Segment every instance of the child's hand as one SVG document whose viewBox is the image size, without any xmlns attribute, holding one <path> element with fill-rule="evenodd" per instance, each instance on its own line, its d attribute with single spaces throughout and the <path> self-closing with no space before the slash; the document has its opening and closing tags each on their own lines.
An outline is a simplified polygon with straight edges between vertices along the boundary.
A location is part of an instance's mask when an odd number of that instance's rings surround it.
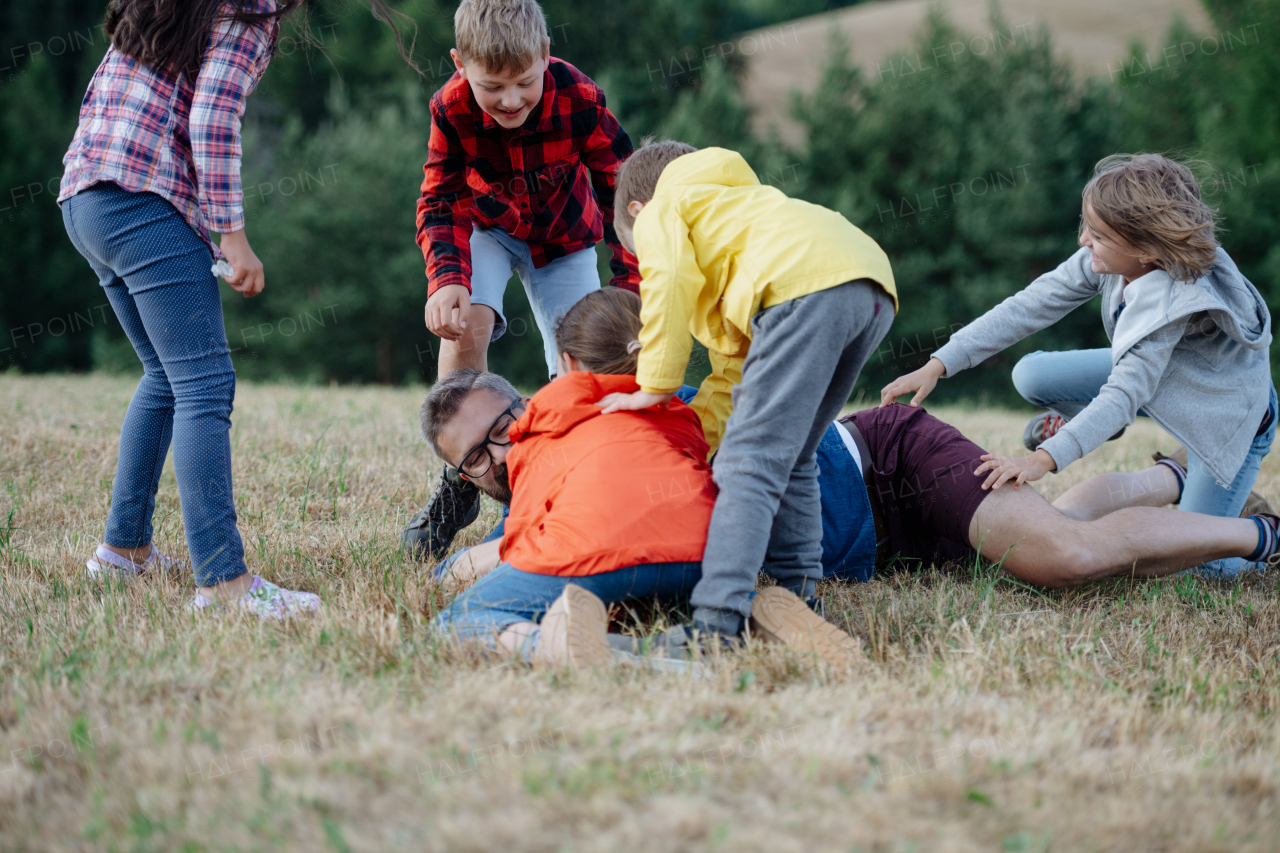
<svg viewBox="0 0 1280 853">
<path fill-rule="evenodd" d="M 639 391 L 632 393 L 610 393 L 594 404 L 603 408 L 602 414 L 607 414 L 618 411 L 628 411 L 639 410 L 658 405 L 666 408 L 675 392 L 659 393 L 651 393 Z"/>
<path fill-rule="evenodd" d="M 233 268 L 232 276 L 223 278 L 231 288 L 246 297 L 255 296 L 263 290 L 265 283 L 264 266 L 251 248 L 243 228 L 242 230 L 222 234 L 219 243 L 219 248 Z"/>
<path fill-rule="evenodd" d="M 919 369 L 896 379 L 882 389 L 880 407 L 886 407 L 895 402 L 897 397 L 914 392 L 910 405 L 915 408 L 929 395 L 947 369 L 938 358 L 931 358 L 927 364 Z"/>
<path fill-rule="evenodd" d="M 981 457 L 982 463 L 974 472 L 975 476 L 979 476 L 986 471 L 991 471 L 982 485 L 982 489 L 998 489 L 1007 481 L 1013 481 L 1015 488 L 1026 482 L 1038 480 L 1048 473 L 1056 469 L 1056 463 L 1047 451 L 1039 450 L 1026 457 L 1008 457 L 995 454 L 985 454 Z"/>
<path fill-rule="evenodd" d="M 457 341 L 462 337 L 467 326 L 470 310 L 470 293 L 464 285 L 446 285 L 436 290 L 429 298 L 425 307 L 425 324 L 431 332 L 446 340 Z"/>
</svg>

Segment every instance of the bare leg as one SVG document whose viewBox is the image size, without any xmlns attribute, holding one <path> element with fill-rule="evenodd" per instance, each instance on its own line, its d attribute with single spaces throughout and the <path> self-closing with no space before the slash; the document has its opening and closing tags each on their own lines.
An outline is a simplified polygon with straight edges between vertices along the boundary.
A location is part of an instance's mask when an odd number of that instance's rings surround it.
<svg viewBox="0 0 1280 853">
<path fill-rule="evenodd" d="M 244 596 L 252 585 L 253 577 L 252 573 L 247 572 L 237 577 L 211 586 L 198 587 L 199 593 L 212 600 L 223 601 L 234 601 Z M 107 549 L 140 565 L 151 556 L 154 547 L 150 544 L 137 548 L 125 548 L 105 544 Z"/>
<path fill-rule="evenodd" d="M 511 625 L 504 629 L 497 639 L 499 647 L 514 654 L 519 652 L 528 636 L 538 629 L 538 625 L 531 622 L 519 622 Z"/>
<path fill-rule="evenodd" d="M 1126 507 L 1164 507 L 1179 499 L 1177 477 L 1166 465 L 1156 465 L 1139 472 L 1129 473 L 1115 472 L 1096 475 L 1072 487 L 1053 502 L 1052 506 L 1069 517 L 1082 521 L 1091 521 Z"/>
<path fill-rule="evenodd" d="M 104 543 L 104 547 L 110 551 L 120 556 L 130 560 L 136 564 L 142 564 L 149 558 L 152 552 L 152 545 L 148 544 L 137 548 L 130 548 L 112 545 Z"/>
<path fill-rule="evenodd" d="M 207 587 L 198 587 L 198 592 L 211 600 L 227 602 L 240 599 L 248 592 L 252 584 L 254 576 L 250 571 L 236 578 Z"/>
<path fill-rule="evenodd" d="M 1215 559 L 1248 556 L 1258 545 L 1257 525 L 1247 519 L 1230 519 L 1150 507 L 1124 508 L 1089 522 L 1074 520 L 1048 504 L 1036 491 L 1026 487 L 995 490 L 982 503 L 970 524 L 969 542 L 991 561 L 1003 560 L 1004 567 L 1018 577 L 1043 586 L 1062 587 L 1113 576 L 1159 577 Z"/>
<path fill-rule="evenodd" d="M 483 371 L 487 370 L 487 350 L 496 320 L 496 315 L 492 308 L 482 305 L 471 305 L 468 326 L 460 340 L 455 342 L 441 339 L 441 347 L 438 365 L 438 377 L 443 378 L 458 368 L 470 368 Z"/>
</svg>

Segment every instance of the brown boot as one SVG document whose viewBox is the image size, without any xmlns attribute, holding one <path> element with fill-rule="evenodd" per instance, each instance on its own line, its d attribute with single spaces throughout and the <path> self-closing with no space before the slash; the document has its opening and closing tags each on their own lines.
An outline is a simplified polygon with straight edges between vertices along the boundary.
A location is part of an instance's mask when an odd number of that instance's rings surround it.
<svg viewBox="0 0 1280 853">
<path fill-rule="evenodd" d="M 1276 514 L 1266 499 L 1255 491 L 1251 491 L 1247 500 L 1240 514 L 1241 518 L 1263 514 L 1272 515 Z M 1162 459 L 1170 459 L 1186 470 L 1188 465 L 1188 452 L 1184 446 L 1179 445 L 1172 454 L 1166 456 L 1158 451 L 1152 454 L 1153 461 L 1158 462 Z"/>
</svg>

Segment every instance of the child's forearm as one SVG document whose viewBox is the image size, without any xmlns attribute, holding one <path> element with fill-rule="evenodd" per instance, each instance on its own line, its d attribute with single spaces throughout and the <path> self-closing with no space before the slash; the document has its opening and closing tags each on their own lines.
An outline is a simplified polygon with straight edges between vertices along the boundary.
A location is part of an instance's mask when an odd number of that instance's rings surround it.
<svg viewBox="0 0 1280 853">
<path fill-rule="evenodd" d="M 1099 293 L 1099 280 L 1088 268 L 1088 250 L 1081 251 L 1054 270 L 1041 276 L 1024 289 L 1006 299 L 963 327 L 954 326 L 950 339 L 933 355 L 946 365 L 949 376 L 959 371 L 973 367 L 1036 332 L 1048 327 Z"/>
</svg>

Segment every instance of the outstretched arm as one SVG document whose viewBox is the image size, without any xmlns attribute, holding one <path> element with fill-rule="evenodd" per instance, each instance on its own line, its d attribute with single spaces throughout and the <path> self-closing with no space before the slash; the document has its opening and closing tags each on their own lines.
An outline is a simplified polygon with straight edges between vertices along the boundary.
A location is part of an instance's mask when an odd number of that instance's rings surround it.
<svg viewBox="0 0 1280 853">
<path fill-rule="evenodd" d="M 1051 325 L 1099 293 L 1101 289 L 1101 276 L 1092 270 L 1089 250 L 1083 248 L 1056 269 L 1039 277 L 1024 289 L 1006 299 L 958 331 L 933 355 L 946 367 L 945 378 L 976 365 L 1033 333 Z"/>
</svg>

